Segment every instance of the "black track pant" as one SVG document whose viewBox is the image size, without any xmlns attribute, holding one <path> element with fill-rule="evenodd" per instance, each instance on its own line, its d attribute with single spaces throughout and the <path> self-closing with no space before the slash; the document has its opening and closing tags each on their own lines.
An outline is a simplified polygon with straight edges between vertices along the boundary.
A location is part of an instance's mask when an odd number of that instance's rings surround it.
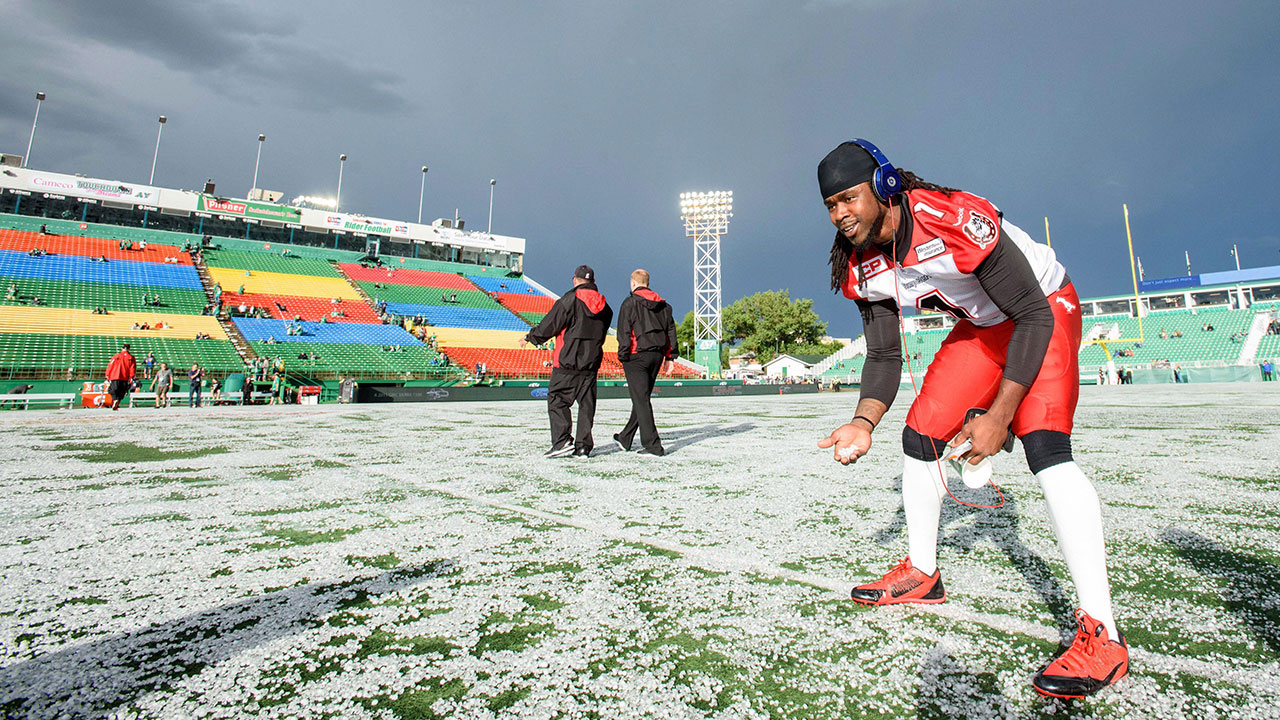
<svg viewBox="0 0 1280 720">
<path fill-rule="evenodd" d="M 597 397 L 596 372 L 588 371 L 583 372 L 554 369 L 551 373 L 548 390 L 548 409 L 553 447 L 559 447 L 574 440 L 575 450 L 590 452 L 594 446 L 591 432 L 593 425 Z M 578 420 L 576 438 L 571 436 L 572 424 L 570 409 L 575 401 L 578 405 Z"/>
<path fill-rule="evenodd" d="M 635 353 L 623 366 L 628 385 L 632 406 L 630 417 L 618 437 L 623 446 L 630 447 L 638 428 L 643 447 L 651 451 L 662 451 L 661 440 L 657 431 L 651 401 L 651 394 L 663 362 L 663 354 L 656 352 Z"/>
</svg>

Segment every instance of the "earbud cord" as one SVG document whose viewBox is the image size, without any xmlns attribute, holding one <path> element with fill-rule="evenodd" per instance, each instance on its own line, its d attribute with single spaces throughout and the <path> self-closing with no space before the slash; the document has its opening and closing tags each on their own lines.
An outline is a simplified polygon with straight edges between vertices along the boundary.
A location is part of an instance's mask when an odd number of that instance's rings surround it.
<svg viewBox="0 0 1280 720">
<path fill-rule="evenodd" d="M 904 355 L 909 377 L 916 396 L 919 397 L 919 387 L 914 376 L 911 353 L 907 351 L 904 312 L 899 289 L 896 215 L 893 210 L 893 196 L 889 197 L 888 203 L 892 236 L 891 246 L 892 256 L 890 264 L 893 269 L 895 300 L 898 306 L 900 341 Z M 989 481 L 999 498 L 998 504 L 978 504 L 966 502 L 958 498 L 951 492 L 938 454 L 935 452 L 934 460 L 938 471 L 938 475 L 948 496 L 959 504 L 975 508 L 990 509 L 997 509 L 1004 506 L 1005 498 L 999 487 L 993 481 Z M 906 195 L 904 191 L 897 195 L 905 201 L 900 205 L 906 213 L 905 204 Z"/>
</svg>

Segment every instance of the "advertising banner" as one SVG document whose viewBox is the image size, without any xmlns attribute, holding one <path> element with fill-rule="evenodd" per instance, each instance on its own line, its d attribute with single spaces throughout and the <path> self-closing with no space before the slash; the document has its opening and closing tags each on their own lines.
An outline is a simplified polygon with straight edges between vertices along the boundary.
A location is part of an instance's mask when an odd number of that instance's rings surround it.
<svg viewBox="0 0 1280 720">
<path fill-rule="evenodd" d="M 201 194 L 198 199 L 196 210 L 215 214 L 278 222 L 299 222 L 302 212 L 296 208 L 268 203 L 264 203 L 237 199 L 223 199 Z"/>
<path fill-rule="evenodd" d="M 153 205 L 159 202 L 159 190 L 154 187 L 100 179 L 79 177 L 55 173 L 33 172 L 26 177 L 26 184 L 31 190 L 43 193 L 78 196 L 119 202 L 138 203 Z"/>
<path fill-rule="evenodd" d="M 1139 281 L 1139 288 L 1141 292 L 1146 292 L 1167 290 L 1179 288 L 1194 287 L 1201 284 L 1201 279 L 1199 275 L 1188 276 Z"/>
</svg>

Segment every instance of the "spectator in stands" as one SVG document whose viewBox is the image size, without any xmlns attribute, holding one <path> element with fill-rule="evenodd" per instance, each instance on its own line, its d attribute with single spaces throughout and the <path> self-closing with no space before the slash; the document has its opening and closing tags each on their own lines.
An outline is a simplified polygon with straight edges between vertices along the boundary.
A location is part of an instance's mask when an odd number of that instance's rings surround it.
<svg viewBox="0 0 1280 720">
<path fill-rule="evenodd" d="M 173 386 L 173 373 L 166 362 L 162 362 L 149 387 L 157 393 L 156 402 L 156 407 L 170 407 L 169 393 Z"/>
<path fill-rule="evenodd" d="M 136 376 L 136 359 L 130 354 L 130 345 L 126 343 L 121 346 L 121 350 L 112 358 L 106 369 L 106 378 L 108 382 L 108 393 L 112 400 L 111 410 L 118 410 L 120 403 L 126 395 Z"/>
<path fill-rule="evenodd" d="M 622 363 L 626 377 L 632 406 L 629 418 L 621 431 L 612 437 L 623 451 L 629 451 L 638 429 L 643 448 L 640 453 L 662 457 L 665 453 L 655 422 L 651 401 L 652 391 L 659 372 L 670 369 L 670 364 L 678 355 L 676 333 L 671 306 L 662 298 L 649 288 L 650 276 L 646 270 L 636 269 L 630 276 L 631 295 L 622 302 L 618 315 L 618 344 L 617 359 Z"/>
<path fill-rule="evenodd" d="M 149 324 L 150 323 L 143 322 L 140 328 L 142 330 L 150 330 L 151 328 Z"/>
<path fill-rule="evenodd" d="M 146 306 L 150 305 L 148 295 L 144 292 L 141 297 L 141 306 Z"/>
<path fill-rule="evenodd" d="M 34 306 L 39 306 L 43 305 L 43 301 L 37 296 L 33 296 L 31 303 Z"/>
<path fill-rule="evenodd" d="M 140 324 L 136 322 L 132 325 L 131 329 L 136 330 L 137 330 L 141 329 Z"/>
<path fill-rule="evenodd" d="M 144 379 L 151 379 L 156 361 L 153 352 L 149 351 L 144 359 Z"/>
<path fill-rule="evenodd" d="M 39 231 L 41 235 L 47 235 L 49 234 L 47 226 L 47 224 L 42 224 L 40 227 L 40 231 Z"/>
<path fill-rule="evenodd" d="M 16 284 L 11 283 L 7 290 L 6 296 L 5 300 L 18 300 L 18 289 Z"/>
<path fill-rule="evenodd" d="M 154 294 L 152 298 L 151 305 L 154 306 L 161 306 L 161 299 L 158 294 Z"/>
<path fill-rule="evenodd" d="M 245 293 L 245 287 L 242 283 L 239 287 L 238 292 L 239 295 L 244 295 Z"/>
<path fill-rule="evenodd" d="M 529 344 L 542 345 L 554 337 L 558 340 L 548 390 L 548 406 L 552 443 L 544 457 L 561 457 L 572 453 L 575 457 L 588 458 L 593 448 L 592 428 L 597 396 L 597 375 L 603 359 L 602 348 L 613 314 L 605 298 L 597 289 L 594 270 L 586 265 L 580 265 L 574 272 L 573 289 L 557 300 L 547 315 L 519 341 L 522 348 Z M 570 410 L 575 401 L 578 406 L 578 420 L 576 436 L 571 434 L 572 427 Z"/>
<path fill-rule="evenodd" d="M 1179 338 L 1183 337 L 1183 333 L 1179 330 L 1175 330 L 1173 333 L 1173 337 L 1175 338 Z"/>
<path fill-rule="evenodd" d="M 194 363 L 188 373 L 189 382 L 188 395 L 189 407 L 195 408 L 200 406 L 204 377 L 204 371 L 198 363 Z"/>
<path fill-rule="evenodd" d="M 1162 339 L 1168 339 L 1168 335 L 1167 331 L 1163 328 L 1162 327 L 1158 336 Z"/>
</svg>

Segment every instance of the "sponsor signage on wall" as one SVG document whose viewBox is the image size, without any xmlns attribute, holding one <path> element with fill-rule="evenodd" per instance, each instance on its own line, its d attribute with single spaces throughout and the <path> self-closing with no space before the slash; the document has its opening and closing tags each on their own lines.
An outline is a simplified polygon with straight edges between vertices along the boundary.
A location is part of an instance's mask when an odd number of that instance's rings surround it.
<svg viewBox="0 0 1280 720">
<path fill-rule="evenodd" d="M 225 199 L 201 194 L 198 199 L 197 210 L 213 213 L 224 216 L 281 222 L 297 222 L 302 214 L 299 209 L 280 205 L 235 199 Z"/>
<path fill-rule="evenodd" d="M 27 184 L 31 189 L 44 193 L 71 195 L 123 202 L 152 204 L 158 202 L 159 190 L 153 187 L 91 178 L 86 178 L 50 173 L 33 173 L 27 176 Z"/>
</svg>

